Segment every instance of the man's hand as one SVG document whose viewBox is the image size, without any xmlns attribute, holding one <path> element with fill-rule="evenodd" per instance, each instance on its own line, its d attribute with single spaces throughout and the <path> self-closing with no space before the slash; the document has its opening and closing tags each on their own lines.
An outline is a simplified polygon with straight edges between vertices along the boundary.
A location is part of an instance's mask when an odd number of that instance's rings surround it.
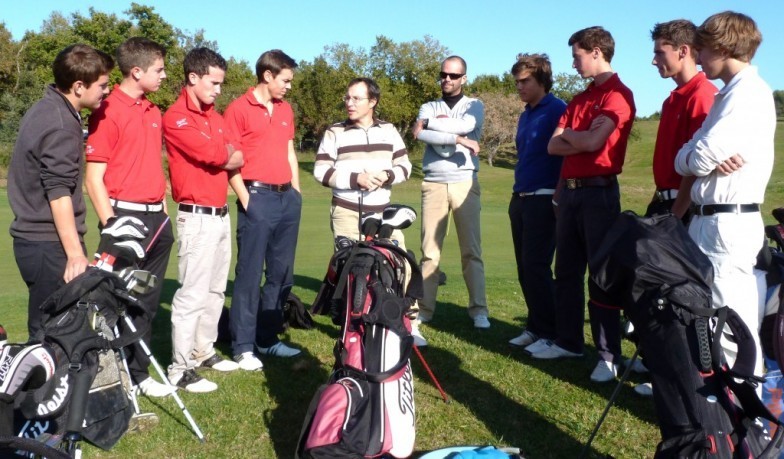
<svg viewBox="0 0 784 459">
<path fill-rule="evenodd" d="M 477 141 L 464 136 L 457 136 L 456 141 L 457 145 L 462 145 L 470 150 L 472 156 L 477 156 L 480 151 L 480 146 Z"/>
<path fill-rule="evenodd" d="M 714 170 L 722 175 L 729 175 L 738 170 L 741 169 L 744 164 L 744 159 L 738 154 L 734 155 L 718 165 Z"/>
<path fill-rule="evenodd" d="M 63 280 L 67 283 L 74 279 L 85 271 L 88 265 L 88 259 L 82 254 L 80 254 L 75 256 L 67 258 L 65 270 L 63 277 Z"/>
<path fill-rule="evenodd" d="M 362 190 L 372 191 L 376 189 L 382 185 L 386 180 L 386 174 L 373 173 L 365 171 L 358 175 L 357 179 L 357 183 Z M 384 178 L 380 178 L 382 174 Z"/>
<path fill-rule="evenodd" d="M 412 128 L 412 134 L 415 140 L 416 139 L 417 139 L 419 134 L 423 129 L 424 131 L 424 120 L 422 119 L 418 119 L 414 124 Z"/>
</svg>

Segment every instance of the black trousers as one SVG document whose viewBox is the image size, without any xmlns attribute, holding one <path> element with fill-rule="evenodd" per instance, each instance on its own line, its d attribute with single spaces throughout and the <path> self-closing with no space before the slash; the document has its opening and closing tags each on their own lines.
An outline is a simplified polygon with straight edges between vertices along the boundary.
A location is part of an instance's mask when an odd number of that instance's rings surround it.
<svg viewBox="0 0 784 459">
<path fill-rule="evenodd" d="M 508 209 L 517 268 L 518 278 L 528 310 L 528 317 L 526 329 L 543 339 L 555 339 L 555 284 L 551 268 L 556 246 L 556 222 L 551 195 L 535 195 L 522 197 L 513 193 Z"/>
<path fill-rule="evenodd" d="M 28 288 L 29 295 L 28 300 L 28 334 L 32 341 L 42 326 L 41 322 L 42 316 L 39 307 L 49 296 L 65 284 L 63 277 L 67 261 L 67 257 L 60 241 L 31 241 L 19 238 L 14 238 L 13 243 L 14 256 L 22 278 Z M 83 242 L 82 249 L 86 253 Z"/>
<path fill-rule="evenodd" d="M 139 269 L 146 270 L 158 277 L 158 284 L 148 292 L 137 296 L 147 313 L 147 320 L 143 320 L 143 316 L 136 314 L 130 314 L 136 328 L 146 327 L 147 331 L 142 337 L 151 348 L 152 328 L 152 323 L 159 305 L 171 248 L 174 242 L 174 237 L 171 223 L 164 212 L 156 212 L 152 213 L 132 211 L 115 208 L 116 216 L 132 216 L 141 220 L 149 228 L 149 233 L 141 245 L 146 249 L 155 238 L 153 244 L 147 252 L 144 260 L 139 263 Z M 126 348 L 129 369 L 134 380 L 137 384 L 149 377 L 149 370 L 150 360 L 144 353 L 140 345 L 137 344 Z"/>
</svg>

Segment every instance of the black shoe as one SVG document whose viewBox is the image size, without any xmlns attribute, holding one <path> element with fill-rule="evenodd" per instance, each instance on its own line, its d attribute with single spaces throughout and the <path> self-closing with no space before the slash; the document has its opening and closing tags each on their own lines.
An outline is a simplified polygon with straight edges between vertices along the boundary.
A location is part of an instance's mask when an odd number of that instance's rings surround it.
<svg viewBox="0 0 784 459">
<path fill-rule="evenodd" d="M 211 392 L 217 389 L 217 385 L 214 383 L 198 375 L 192 368 L 182 373 L 179 379 L 174 384 L 179 388 L 187 392 L 196 393 L 202 393 Z"/>
<path fill-rule="evenodd" d="M 223 372 L 228 372 L 233 371 L 239 369 L 239 365 L 233 361 L 224 359 L 217 354 L 213 354 L 213 355 L 199 364 L 199 367 L 211 369 Z"/>
</svg>

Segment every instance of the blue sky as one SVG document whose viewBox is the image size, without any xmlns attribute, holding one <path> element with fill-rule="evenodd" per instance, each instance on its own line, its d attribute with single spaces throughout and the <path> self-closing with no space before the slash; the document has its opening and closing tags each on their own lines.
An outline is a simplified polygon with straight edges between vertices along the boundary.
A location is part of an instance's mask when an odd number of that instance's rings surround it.
<svg viewBox="0 0 784 459">
<path fill-rule="evenodd" d="M 612 63 L 621 78 L 634 92 L 639 115 L 648 115 L 658 110 L 674 84 L 669 80 L 662 80 L 651 63 L 652 47 L 649 31 L 655 23 L 678 18 L 690 19 L 699 25 L 710 14 L 729 9 L 745 13 L 755 19 L 763 34 L 763 42 L 753 62 L 773 89 L 784 89 L 784 65 L 781 57 L 784 35 L 781 19 L 784 15 L 784 1 L 664 0 L 642 2 L 633 0 L 571 1 L 488 0 L 484 1 L 449 0 L 433 1 L 412 0 L 352 2 L 236 0 L 136 1 L 151 6 L 173 26 L 189 32 L 204 29 L 208 39 L 216 41 L 224 57 L 233 56 L 253 63 L 263 50 L 281 48 L 297 60 L 310 60 L 322 53 L 325 45 L 347 43 L 352 46 L 370 48 L 378 35 L 385 35 L 397 42 L 421 39 L 426 33 L 468 61 L 469 79 L 479 74 L 501 74 L 512 66 L 518 52 L 546 52 L 550 56 L 555 72 L 573 72 L 567 40 L 573 32 L 587 26 L 602 25 L 612 33 L 616 42 L 616 52 Z M 130 1 L 103 0 L 99 2 L 80 2 L 82 6 L 63 6 L 67 2 L 48 0 L 15 2 L 13 8 L 4 8 L 0 18 L 16 39 L 20 39 L 26 30 L 39 31 L 43 22 L 55 10 L 67 16 L 76 11 L 86 14 L 91 3 L 99 11 L 121 14 L 130 7 Z"/>
</svg>

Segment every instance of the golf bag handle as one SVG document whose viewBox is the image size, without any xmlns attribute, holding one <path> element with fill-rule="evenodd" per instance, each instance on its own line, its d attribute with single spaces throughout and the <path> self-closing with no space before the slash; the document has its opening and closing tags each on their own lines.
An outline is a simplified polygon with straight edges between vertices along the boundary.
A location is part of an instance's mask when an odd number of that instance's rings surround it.
<svg viewBox="0 0 784 459">
<path fill-rule="evenodd" d="M 338 369 L 347 370 L 351 373 L 356 375 L 361 379 L 376 383 L 383 382 L 405 368 L 409 361 L 413 347 L 414 337 L 409 335 L 401 339 L 401 356 L 398 362 L 390 369 L 380 372 L 370 372 L 344 364 L 341 355 L 342 348 L 339 345 L 339 340 L 334 349 L 334 352 Z"/>
</svg>

